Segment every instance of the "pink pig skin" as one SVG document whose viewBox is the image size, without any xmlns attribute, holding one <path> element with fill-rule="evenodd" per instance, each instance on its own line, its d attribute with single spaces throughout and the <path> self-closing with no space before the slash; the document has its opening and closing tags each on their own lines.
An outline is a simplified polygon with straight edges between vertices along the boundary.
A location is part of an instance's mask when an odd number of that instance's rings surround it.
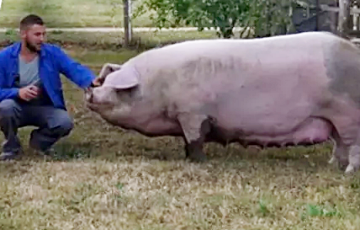
<svg viewBox="0 0 360 230">
<path fill-rule="evenodd" d="M 327 32 L 307 32 L 298 34 L 246 40 L 232 39 L 197 40 L 184 42 L 146 51 L 120 65 L 106 63 L 99 77 L 104 80 L 103 86 L 86 90 L 85 98 L 88 108 L 113 125 L 137 131 L 142 134 L 151 137 L 167 135 L 172 136 L 183 136 L 185 143 L 186 156 L 192 160 L 204 161 L 206 156 L 202 149 L 205 142 L 216 142 L 224 145 L 235 142 L 245 145 L 274 146 L 283 147 L 291 145 L 311 145 L 332 139 L 334 145 L 332 162 L 339 161 L 341 167 L 346 167 L 347 174 L 360 168 L 360 92 L 360 51 L 355 45 L 348 41 Z"/>
</svg>

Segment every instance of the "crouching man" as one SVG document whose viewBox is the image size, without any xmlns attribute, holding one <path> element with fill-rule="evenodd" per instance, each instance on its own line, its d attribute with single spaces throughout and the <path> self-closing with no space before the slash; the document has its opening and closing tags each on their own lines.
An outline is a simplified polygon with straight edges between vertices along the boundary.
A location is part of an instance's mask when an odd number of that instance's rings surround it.
<svg viewBox="0 0 360 230">
<path fill-rule="evenodd" d="M 17 134 L 18 128 L 26 126 L 34 126 L 38 128 L 33 130 L 30 137 L 30 146 L 44 154 L 51 154 L 53 145 L 61 138 L 68 135 L 71 131 L 73 127 L 73 122 L 66 109 L 62 89 L 60 74 L 64 75 L 81 88 L 99 85 L 98 80 L 90 70 L 76 62 L 67 55 L 57 46 L 45 42 L 46 29 L 43 21 L 39 16 L 33 15 L 28 15 L 20 21 L 20 28 L 21 42 L 14 43 L 10 46 L 3 49 L 0 53 L 0 126 L 6 140 L 3 144 L 0 160 L 5 160 L 12 159 L 20 154 L 21 150 L 21 145 Z"/>
</svg>

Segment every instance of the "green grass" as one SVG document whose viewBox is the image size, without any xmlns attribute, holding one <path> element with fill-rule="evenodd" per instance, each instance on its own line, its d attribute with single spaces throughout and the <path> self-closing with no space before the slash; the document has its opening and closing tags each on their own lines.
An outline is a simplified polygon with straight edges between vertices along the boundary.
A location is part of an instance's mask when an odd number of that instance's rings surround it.
<svg viewBox="0 0 360 230">
<path fill-rule="evenodd" d="M 123 9 L 122 0 L 64 0 L 60 1 L 56 0 L 4 0 L 0 12 L 0 27 L 17 27 L 22 17 L 29 13 L 35 13 L 41 16 L 45 21 L 48 27 L 114 27 L 112 26 L 123 27 Z M 151 22 L 149 19 L 149 14 L 145 14 L 137 18 L 132 21 L 133 26 L 140 27 L 145 27 L 152 26 Z M 142 1 L 138 0 L 133 2 L 133 11 Z"/>
<path fill-rule="evenodd" d="M 182 139 L 172 137 L 150 138 L 109 125 L 84 107 L 82 92 L 64 78 L 64 88 L 68 109 L 76 125 L 70 136 L 61 140 L 55 147 L 61 153 L 54 159 L 44 159 L 34 154 L 27 144 L 31 127 L 23 128 L 19 132 L 26 154 L 17 161 L 0 163 L 0 229 L 60 229 L 64 230 L 107 229 L 240 229 L 248 230 L 263 229 L 294 229 L 298 230 L 321 229 L 338 229 L 342 230 L 357 229 L 360 223 L 360 181 L 358 174 L 346 177 L 336 167 L 327 164 L 331 150 L 330 145 L 326 144 L 305 148 L 267 149 L 262 151 L 255 149 L 244 149 L 235 144 L 225 148 L 215 144 L 206 145 L 205 150 L 209 157 L 209 162 L 202 164 L 185 162 Z M 128 51 L 90 50 L 78 47 L 66 51 L 76 59 L 89 66 L 97 73 L 105 60 L 120 63 L 137 54 L 137 51 Z"/>
<path fill-rule="evenodd" d="M 114 50 L 118 50 L 123 48 L 124 40 L 124 34 L 120 32 L 101 32 L 97 33 L 91 32 L 72 32 L 52 31 L 47 34 L 48 43 L 49 42 L 57 44 L 70 48 L 74 46 L 77 47 L 84 47 L 93 50 L 101 49 Z M 207 38 L 212 39 L 217 38 L 216 32 L 212 31 L 169 31 L 157 31 L 153 32 L 135 32 L 133 35 L 133 40 L 131 46 L 132 49 L 139 50 L 147 49 L 167 44 L 186 40 Z M 5 46 L 15 41 L 19 40 L 18 32 L 14 30 L 9 30 L 4 33 L 0 33 L 0 46 Z"/>
</svg>

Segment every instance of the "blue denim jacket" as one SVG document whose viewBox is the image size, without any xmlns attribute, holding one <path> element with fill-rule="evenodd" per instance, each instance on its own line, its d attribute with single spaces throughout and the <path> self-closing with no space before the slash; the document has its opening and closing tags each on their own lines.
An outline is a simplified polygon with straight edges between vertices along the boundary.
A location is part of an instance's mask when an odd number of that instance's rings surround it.
<svg viewBox="0 0 360 230">
<path fill-rule="evenodd" d="M 55 107 L 66 109 L 64 99 L 60 75 L 61 73 L 81 88 L 85 88 L 91 85 L 92 82 L 96 77 L 91 70 L 75 61 L 57 46 L 52 44 L 43 44 L 39 56 L 39 76 L 43 83 L 43 85 Z M 7 47 L 0 51 L 0 102 L 5 99 L 13 99 L 18 97 L 19 89 L 15 85 L 15 81 L 19 71 L 18 64 L 19 63 L 18 59 L 21 47 L 21 43 L 17 42 L 8 47 Z"/>
</svg>

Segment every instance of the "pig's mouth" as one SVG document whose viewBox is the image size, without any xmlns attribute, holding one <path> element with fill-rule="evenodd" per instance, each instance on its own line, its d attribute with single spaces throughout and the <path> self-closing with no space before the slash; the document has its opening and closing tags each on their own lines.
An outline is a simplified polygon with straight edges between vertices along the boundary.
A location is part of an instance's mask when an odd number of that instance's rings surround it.
<svg viewBox="0 0 360 230">
<path fill-rule="evenodd" d="M 102 86 L 105 80 L 105 77 L 104 77 L 98 81 L 99 85 L 94 85 L 93 81 L 89 86 L 84 89 L 85 101 L 85 103 L 86 107 L 93 111 L 99 111 L 105 107 L 109 107 L 111 105 L 107 105 L 103 103 L 98 103 L 94 102 L 93 89 Z"/>
<path fill-rule="evenodd" d="M 91 110 L 96 111 L 107 109 L 112 109 L 110 108 L 114 107 L 114 104 L 110 102 L 101 102 L 101 103 L 94 101 L 93 90 L 94 87 L 89 87 L 84 90 L 85 92 L 85 103 L 87 107 Z"/>
<path fill-rule="evenodd" d="M 111 109 L 114 107 L 114 104 L 110 103 L 95 103 L 88 101 L 86 101 L 86 107 L 93 111 L 103 111 Z"/>
</svg>

